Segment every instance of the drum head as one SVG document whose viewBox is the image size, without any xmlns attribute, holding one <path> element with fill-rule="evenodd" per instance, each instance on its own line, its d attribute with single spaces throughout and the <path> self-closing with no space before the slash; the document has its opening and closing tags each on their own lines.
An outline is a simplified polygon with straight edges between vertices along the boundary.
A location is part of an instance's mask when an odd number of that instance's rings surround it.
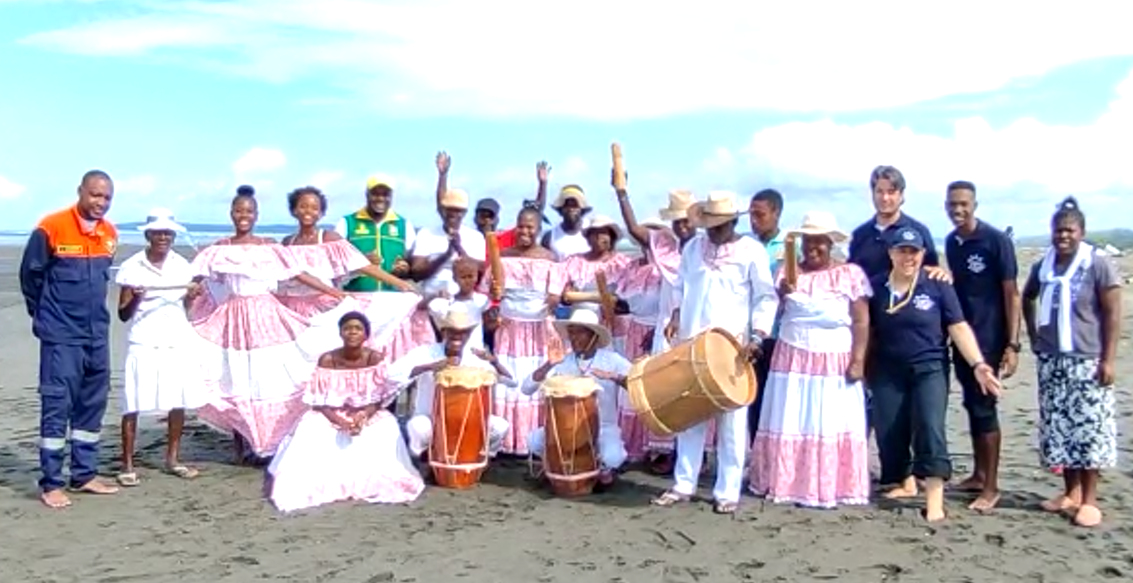
<svg viewBox="0 0 1133 583">
<path fill-rule="evenodd" d="M 483 368 L 458 366 L 443 369 L 436 374 L 436 381 L 438 385 L 449 387 L 459 387 L 475 389 L 496 384 L 497 378 L 496 374 Z"/>
<path fill-rule="evenodd" d="M 750 402 L 754 399 L 755 383 L 752 366 L 745 358 L 741 358 L 741 346 L 731 335 L 721 330 L 708 330 L 703 338 L 704 358 L 707 370 L 711 377 L 724 393 L 737 402 Z"/>
</svg>

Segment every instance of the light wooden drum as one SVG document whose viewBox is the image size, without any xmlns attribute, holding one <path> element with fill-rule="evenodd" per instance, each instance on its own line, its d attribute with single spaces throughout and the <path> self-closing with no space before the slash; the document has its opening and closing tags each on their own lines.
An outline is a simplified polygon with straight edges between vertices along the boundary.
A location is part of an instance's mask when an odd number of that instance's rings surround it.
<svg viewBox="0 0 1133 583">
<path fill-rule="evenodd" d="M 489 418 L 492 399 L 492 390 L 498 378 L 491 371 L 470 367 L 453 367 L 444 369 L 436 373 L 433 409 L 433 436 L 430 448 L 429 463 L 435 480 L 439 486 L 457 489 L 467 489 L 477 484 L 488 465 L 489 427 Z"/>
<path fill-rule="evenodd" d="M 755 372 L 737 340 L 723 329 L 712 328 L 662 353 L 635 361 L 627 378 L 627 387 L 631 404 L 641 422 L 651 431 L 659 436 L 673 435 L 706 420 L 719 413 L 735 410 L 754 402 L 758 389 Z"/>
<path fill-rule="evenodd" d="M 541 386 L 544 397 L 545 439 L 545 450 L 543 456 L 543 470 L 555 494 L 564 497 L 584 496 L 592 492 L 599 475 L 598 438 L 600 425 L 598 399 L 599 384 L 591 377 L 555 376 L 546 379 Z"/>
</svg>

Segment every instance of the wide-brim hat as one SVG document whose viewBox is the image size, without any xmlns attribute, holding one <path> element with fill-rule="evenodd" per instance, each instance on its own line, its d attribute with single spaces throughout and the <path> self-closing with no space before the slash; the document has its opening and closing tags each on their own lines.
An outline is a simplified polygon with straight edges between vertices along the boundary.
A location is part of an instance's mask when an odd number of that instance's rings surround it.
<svg viewBox="0 0 1133 583">
<path fill-rule="evenodd" d="M 589 231 L 600 229 L 610 229 L 614 234 L 614 239 L 620 239 L 624 236 L 622 230 L 619 224 L 609 217 L 602 215 L 597 215 L 588 219 L 584 224 L 582 231 L 584 235 Z"/>
<path fill-rule="evenodd" d="M 576 308 L 571 313 L 569 318 L 556 320 L 554 322 L 554 326 L 559 335 L 565 338 L 568 336 L 567 329 L 571 326 L 585 327 L 596 335 L 596 348 L 604 348 L 610 345 L 611 341 L 611 335 L 609 330 L 600 323 L 600 318 L 597 312 L 591 309 L 585 308 Z"/>
<path fill-rule="evenodd" d="M 448 189 L 442 196 L 440 200 L 440 206 L 443 208 L 450 208 L 463 210 L 467 210 L 469 206 L 469 196 L 464 190 L 458 189 Z"/>
<path fill-rule="evenodd" d="M 668 197 L 668 206 L 659 211 L 660 218 L 667 221 L 673 221 L 687 219 L 689 210 L 696 202 L 694 196 L 690 191 L 677 189 L 669 192 Z"/>
<path fill-rule="evenodd" d="M 161 208 L 155 208 L 150 211 L 146 218 L 146 222 L 138 227 L 138 230 L 142 232 L 151 231 L 171 231 L 177 233 L 186 233 L 187 229 L 182 225 L 175 221 L 173 213 L 167 209 Z"/>
<path fill-rule="evenodd" d="M 587 210 L 591 209 L 584 192 L 580 186 L 574 185 L 567 185 L 562 188 L 554 201 L 552 202 L 551 207 L 556 210 L 560 209 L 565 205 L 566 201 L 572 199 L 576 201 L 582 210 Z"/>
<path fill-rule="evenodd" d="M 734 220 L 744 211 L 737 206 L 736 193 L 725 191 L 714 191 L 709 193 L 705 201 L 695 203 L 688 208 L 688 219 L 695 228 L 712 228 Z"/>
<path fill-rule="evenodd" d="M 810 211 L 805 214 L 799 227 L 788 230 L 789 234 L 808 236 L 825 236 L 830 238 L 832 242 L 840 244 L 849 240 L 849 236 L 837 226 L 836 218 L 832 213 L 825 211 Z"/>
<path fill-rule="evenodd" d="M 482 323 L 475 320 L 467 309 L 457 304 L 450 308 L 444 316 L 435 322 L 439 330 L 452 330 L 463 331 L 472 330 Z"/>
</svg>

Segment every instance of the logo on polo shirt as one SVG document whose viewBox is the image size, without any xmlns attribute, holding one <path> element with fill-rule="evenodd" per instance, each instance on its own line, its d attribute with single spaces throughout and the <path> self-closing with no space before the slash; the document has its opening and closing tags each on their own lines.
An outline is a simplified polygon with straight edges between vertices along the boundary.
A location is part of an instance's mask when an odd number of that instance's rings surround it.
<svg viewBox="0 0 1133 583">
<path fill-rule="evenodd" d="M 967 267 L 970 272 L 977 274 L 981 273 L 988 267 L 985 260 L 980 254 L 974 254 L 967 257 Z"/>
<path fill-rule="evenodd" d="M 933 301 L 927 294 L 919 294 L 914 297 L 912 301 L 914 308 L 923 311 L 931 310 L 934 305 Z"/>
</svg>

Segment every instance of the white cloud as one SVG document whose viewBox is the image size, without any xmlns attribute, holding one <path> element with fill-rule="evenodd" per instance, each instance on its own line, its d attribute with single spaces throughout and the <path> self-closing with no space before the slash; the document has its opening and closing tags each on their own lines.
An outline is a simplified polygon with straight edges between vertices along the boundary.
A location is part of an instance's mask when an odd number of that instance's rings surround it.
<svg viewBox="0 0 1133 583">
<path fill-rule="evenodd" d="M 308 180 L 307 184 L 325 191 L 339 185 L 344 177 L 344 173 L 340 171 L 321 171 L 316 173 Z"/>
<path fill-rule="evenodd" d="M 25 187 L 12 181 L 4 176 L 0 176 L 0 200 L 11 200 L 17 198 L 26 191 Z"/>
<path fill-rule="evenodd" d="M 872 0 L 850 3 L 824 2 L 818 14 L 813 4 L 708 0 L 664 10 L 645 0 L 528 2 L 497 0 L 488 11 L 481 4 L 452 0 L 431 0 L 412 3 L 353 0 L 235 0 L 227 2 L 170 2 L 141 2 L 127 15 L 36 33 L 22 39 L 25 44 L 74 53 L 111 56 L 172 55 L 208 68 L 279 82 L 315 77 L 348 89 L 387 113 L 509 116 L 558 114 L 603 119 L 641 118 L 704 110 L 844 111 L 887 108 L 952 95 L 987 91 L 1085 59 L 1133 53 L 1133 35 L 1126 34 L 1128 7 L 1124 0 L 1083 0 L 1072 7 L 1062 2 L 956 0 L 945 10 L 929 10 L 904 0 Z M 498 14 L 522 14 L 523 26 Z M 546 80 L 543 90 L 531 90 L 534 79 Z"/>
<path fill-rule="evenodd" d="M 281 150 L 268 148 L 254 147 L 243 155 L 232 164 L 232 171 L 238 180 L 259 176 L 280 170 L 286 166 L 287 158 Z"/>
<path fill-rule="evenodd" d="M 157 181 L 155 177 L 151 175 L 141 175 L 113 181 L 116 194 L 143 197 L 153 194 L 156 190 L 157 186 Z"/>
</svg>

